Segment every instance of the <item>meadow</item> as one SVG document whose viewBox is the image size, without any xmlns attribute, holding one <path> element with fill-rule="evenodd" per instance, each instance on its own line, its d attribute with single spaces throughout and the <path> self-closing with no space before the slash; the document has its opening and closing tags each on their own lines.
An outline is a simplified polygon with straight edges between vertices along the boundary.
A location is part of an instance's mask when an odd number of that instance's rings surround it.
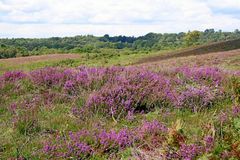
<svg viewBox="0 0 240 160">
<path fill-rule="evenodd" d="M 139 58 L 163 54 L 163 52 L 153 53 L 131 54 L 123 53 L 95 57 L 90 57 L 86 54 L 73 56 L 69 59 L 62 59 L 57 55 L 51 60 L 42 58 L 38 61 L 31 61 L 31 58 L 23 63 L 17 59 L 3 59 L 1 63 L 0 90 L 0 159 L 130 159 L 136 160 L 151 159 L 240 159 L 240 86 L 239 49 L 234 51 L 220 52 L 197 55 L 174 57 L 153 62 L 147 59 L 139 61 Z"/>
<path fill-rule="evenodd" d="M 172 34 L 158 34 L 150 33 L 139 38 L 120 36 L 110 37 L 106 35 L 102 37 L 87 36 L 41 39 L 1 39 L 0 54 L 0 111 L 0 159 L 137 159 L 227 159 L 240 159 L 240 153 L 240 63 L 239 36 L 239 32 L 223 32 L 211 30 L 201 32 L 195 31 L 186 33 Z"/>
</svg>

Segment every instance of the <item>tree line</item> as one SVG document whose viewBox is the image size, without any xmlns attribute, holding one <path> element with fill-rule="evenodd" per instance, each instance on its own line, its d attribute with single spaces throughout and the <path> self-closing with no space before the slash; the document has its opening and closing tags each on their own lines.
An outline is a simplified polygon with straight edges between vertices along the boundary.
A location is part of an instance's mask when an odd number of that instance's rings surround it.
<svg viewBox="0 0 240 160">
<path fill-rule="evenodd" d="M 149 33 L 143 36 L 136 37 L 130 36 L 112 36 L 112 37 L 107 34 L 103 36 L 99 37 L 91 35 L 82 36 L 68 37 L 36 38 L 32 39 L 28 38 L 8 38 L 0 39 L 0 58 L 6 58 L 22 56 L 38 55 L 42 54 L 61 53 L 98 53 L 102 49 L 128 49 L 136 51 L 140 50 L 143 51 L 166 50 L 176 49 L 181 48 L 209 43 L 235 39 L 240 39 L 240 32 L 237 28 L 234 32 L 224 32 L 220 30 L 216 31 L 213 29 L 207 29 L 204 31 L 194 31 L 175 33 Z"/>
</svg>

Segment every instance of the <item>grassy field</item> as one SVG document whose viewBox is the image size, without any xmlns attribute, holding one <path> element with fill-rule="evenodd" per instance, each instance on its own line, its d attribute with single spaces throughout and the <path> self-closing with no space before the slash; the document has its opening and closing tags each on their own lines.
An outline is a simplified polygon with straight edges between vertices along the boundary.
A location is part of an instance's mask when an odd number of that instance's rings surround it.
<svg viewBox="0 0 240 160">
<path fill-rule="evenodd" d="M 0 105 L 0 159 L 130 159 L 136 160 L 151 159 L 240 159 L 240 153 L 240 58 L 240 50 L 218 52 L 183 56 L 176 56 L 160 59 L 159 56 L 170 54 L 165 52 L 143 53 L 119 53 L 115 55 L 109 54 L 99 56 L 84 54 L 59 54 L 0 60 Z M 157 58 L 153 61 L 148 59 L 149 55 Z"/>
<path fill-rule="evenodd" d="M 239 40 L 230 40 L 232 41 L 227 41 L 215 43 L 182 49 L 180 49 L 173 51 L 148 51 L 120 50 L 108 49 L 102 50 L 102 53 L 93 53 L 59 54 L 41 55 L 37 56 L 23 57 L 4 59 L 0 59 L 0 74 L 6 71 L 15 70 L 22 70 L 29 71 L 40 68 L 45 67 L 76 67 L 81 65 L 90 66 L 118 66 L 139 65 L 149 63 L 153 64 L 158 63 L 164 64 L 166 67 L 168 64 L 180 66 L 191 61 L 191 64 L 200 66 L 204 65 L 208 65 L 220 67 L 226 67 L 229 69 L 239 69 L 239 56 L 240 52 L 239 47 Z M 200 60 L 203 58 L 205 60 Z"/>
<path fill-rule="evenodd" d="M 23 70 L 28 71 L 48 66 L 49 67 L 59 66 L 62 67 L 76 67 L 81 65 L 92 66 L 102 66 L 123 65 L 130 65 L 136 62 L 140 59 L 146 57 L 150 55 L 158 55 L 163 53 L 155 52 L 150 53 L 146 52 L 128 52 L 120 51 L 112 53 L 112 52 L 108 53 L 106 50 L 106 53 L 98 54 L 100 53 L 82 54 L 58 54 L 44 55 L 36 56 L 24 57 L 14 58 L 4 59 L 0 59 L 0 73 L 2 73 L 6 71 L 15 70 Z"/>
</svg>

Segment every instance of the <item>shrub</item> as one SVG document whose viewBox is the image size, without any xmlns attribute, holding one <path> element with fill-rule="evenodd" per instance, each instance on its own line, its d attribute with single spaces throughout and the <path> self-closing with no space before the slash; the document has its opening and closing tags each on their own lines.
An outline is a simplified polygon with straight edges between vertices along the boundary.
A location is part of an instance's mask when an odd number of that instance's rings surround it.
<svg viewBox="0 0 240 160">
<path fill-rule="evenodd" d="M 107 82 L 100 90 L 95 92 L 91 94 L 87 101 L 87 107 L 94 110 L 95 112 L 99 112 L 105 115 L 112 116 L 116 118 L 125 117 L 128 112 L 147 112 L 151 110 L 155 107 L 165 106 L 169 105 L 173 101 L 175 101 L 174 90 L 171 90 L 171 85 L 170 81 L 166 78 L 158 74 L 143 70 L 141 72 L 137 70 L 132 70 L 130 71 L 122 72 L 122 74 L 113 78 L 113 80 Z"/>
<path fill-rule="evenodd" d="M 209 67 L 178 67 L 180 68 L 176 68 L 175 72 L 183 75 L 183 79 L 184 77 L 185 81 L 189 81 L 189 80 L 193 81 L 206 85 L 214 86 L 218 86 L 221 85 L 224 79 L 224 72 L 217 68 Z"/>
<path fill-rule="evenodd" d="M 213 88 L 208 87 L 206 86 L 202 86 L 198 87 L 189 86 L 186 90 L 182 91 L 177 98 L 178 99 L 178 103 L 177 105 L 182 108 L 188 108 L 195 112 L 199 111 L 207 107 L 208 107 L 212 106 L 215 101 L 222 98 L 223 95 L 220 90 Z"/>
</svg>

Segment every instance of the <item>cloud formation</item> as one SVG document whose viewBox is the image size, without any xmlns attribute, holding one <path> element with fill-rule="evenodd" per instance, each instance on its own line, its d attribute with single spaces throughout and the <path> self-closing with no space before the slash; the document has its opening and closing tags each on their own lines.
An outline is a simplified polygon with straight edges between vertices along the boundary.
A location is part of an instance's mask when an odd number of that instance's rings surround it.
<svg viewBox="0 0 240 160">
<path fill-rule="evenodd" d="M 156 32 L 160 33 L 167 32 L 176 32 L 192 30 L 194 29 L 203 30 L 207 28 L 221 29 L 229 31 L 239 28 L 240 22 L 240 0 L 154 0 L 20 0 L 0 0 L 0 37 L 40 37 L 63 36 L 83 35 L 87 34 L 102 35 L 106 33 L 113 35 L 118 35 L 122 34 L 127 35 L 134 35 L 136 36 L 145 34 L 149 32 Z"/>
</svg>

